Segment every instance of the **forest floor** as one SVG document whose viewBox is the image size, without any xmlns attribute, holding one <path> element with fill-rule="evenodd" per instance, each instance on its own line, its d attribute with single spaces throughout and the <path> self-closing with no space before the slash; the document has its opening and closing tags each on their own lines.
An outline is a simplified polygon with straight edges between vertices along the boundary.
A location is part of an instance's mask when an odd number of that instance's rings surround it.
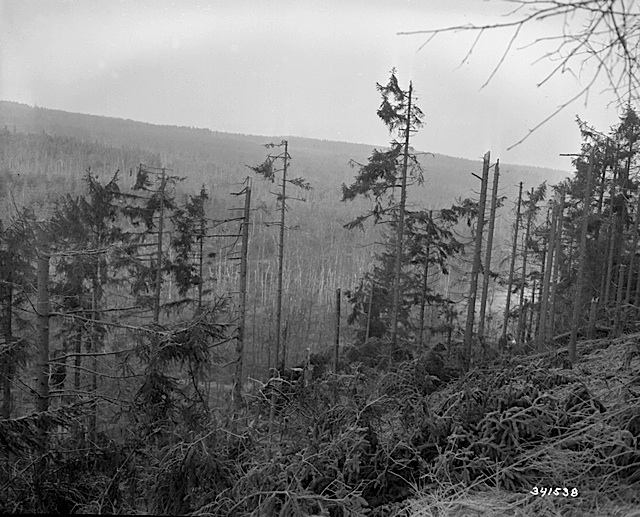
<svg viewBox="0 0 640 517">
<path fill-rule="evenodd" d="M 391 366 L 365 366 L 366 354 L 338 375 L 328 374 L 309 384 L 275 379 L 246 397 L 247 405 L 240 411 L 222 410 L 195 432 L 173 428 L 131 426 L 132 440 L 106 439 L 90 449 L 72 433 L 55 438 L 45 461 L 38 449 L 39 425 L 58 426 L 74 421 L 71 407 L 11 420 L 0 420 L 0 443 L 16 449 L 0 467 L 0 513 L 77 512 L 86 513 L 194 515 L 217 517 L 499 517 L 603 517 L 640 517 L 640 332 L 615 338 L 578 342 L 579 360 L 570 365 L 565 347 L 541 354 L 503 358 L 490 366 L 474 369 L 462 376 L 453 368 L 455 353 L 448 354 L 437 346 L 422 355 Z M 44 469 L 32 468 L 41 460 Z"/>
<path fill-rule="evenodd" d="M 403 502 L 403 509 L 396 514 L 408 517 L 527 516 L 594 516 L 629 517 L 640 516 L 640 406 L 640 333 L 624 335 L 615 339 L 607 338 L 578 342 L 579 360 L 568 370 L 566 346 L 553 353 L 513 357 L 506 366 L 485 372 L 488 377 L 500 376 L 499 369 L 511 376 L 514 381 L 526 383 L 534 370 L 543 369 L 562 380 L 537 393 L 537 398 L 562 401 L 560 409 L 568 414 L 577 409 L 590 417 L 578 423 L 576 419 L 568 423 L 569 432 L 543 441 L 539 447 L 526 453 L 524 469 L 543 472 L 556 469 L 558 477 L 567 480 L 560 486 L 532 486 L 519 492 L 490 487 L 485 483 L 466 485 L 459 483 L 440 483 L 416 488 L 413 497 Z M 431 396 L 432 404 L 440 408 L 460 389 L 464 379 L 459 379 Z M 624 471 L 625 482 L 621 484 L 619 474 Z"/>
</svg>

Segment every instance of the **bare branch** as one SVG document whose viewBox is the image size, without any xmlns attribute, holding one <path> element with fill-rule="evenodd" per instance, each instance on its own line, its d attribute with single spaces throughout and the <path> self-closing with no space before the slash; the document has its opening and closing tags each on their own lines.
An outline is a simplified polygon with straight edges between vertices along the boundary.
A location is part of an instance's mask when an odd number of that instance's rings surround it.
<svg viewBox="0 0 640 517">
<path fill-rule="evenodd" d="M 621 0 L 505 0 L 513 6 L 501 21 L 483 24 L 463 24 L 440 28 L 400 32 L 399 35 L 429 35 L 429 39 L 419 47 L 421 51 L 436 35 L 466 31 L 476 32 L 477 36 L 464 57 L 462 63 L 466 61 L 474 51 L 482 35 L 489 30 L 514 29 L 513 33 L 494 68 L 480 89 L 485 88 L 504 64 L 507 55 L 521 35 L 522 28 L 536 22 L 548 23 L 554 19 L 562 20 L 561 26 L 554 35 L 536 38 L 533 42 L 517 47 L 518 50 L 555 41 L 559 44 L 556 49 L 542 54 L 534 63 L 544 59 L 558 62 L 537 84 L 537 88 L 548 83 L 552 78 L 567 72 L 577 77 L 586 77 L 587 86 L 580 89 L 579 93 L 563 103 L 516 144 L 522 143 L 528 136 L 580 97 L 587 99 L 591 89 L 599 78 L 606 78 L 608 86 L 604 91 L 611 91 L 618 103 L 626 96 L 628 104 L 634 100 L 640 87 L 640 78 L 634 73 L 638 68 L 638 50 L 640 46 L 640 3 L 635 2 L 628 4 Z"/>
<path fill-rule="evenodd" d="M 498 71 L 505 59 L 513 44 L 517 38 L 520 31 L 523 25 L 519 25 L 516 29 L 502 55 L 499 61 L 490 75 L 483 85 L 479 88 L 482 89 L 486 87 Z"/>
</svg>

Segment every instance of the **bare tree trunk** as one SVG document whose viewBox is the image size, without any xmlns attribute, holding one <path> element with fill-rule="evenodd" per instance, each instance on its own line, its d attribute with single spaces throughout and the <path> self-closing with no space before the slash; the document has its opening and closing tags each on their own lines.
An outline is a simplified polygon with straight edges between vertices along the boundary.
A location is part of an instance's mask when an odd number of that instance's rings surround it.
<svg viewBox="0 0 640 517">
<path fill-rule="evenodd" d="M 616 233 L 614 228 L 616 224 L 616 215 L 612 213 L 610 217 L 610 223 L 608 247 L 607 254 L 606 271 L 604 279 L 605 285 L 604 294 L 602 298 L 603 306 L 605 309 L 609 306 L 609 302 L 611 298 L 611 289 L 613 281 L 614 260 L 615 248 Z"/>
<path fill-rule="evenodd" d="M 375 284 L 373 278 L 371 278 L 371 284 L 368 304 L 367 321 L 365 337 L 365 344 L 369 340 L 370 334 L 371 316 L 373 296 Z"/>
<path fill-rule="evenodd" d="M 287 318 L 284 323 L 282 333 L 282 348 L 281 367 L 283 371 L 286 369 L 287 359 L 287 342 L 289 331 L 289 319 Z"/>
<path fill-rule="evenodd" d="M 247 280 L 247 262 L 248 256 L 249 234 L 251 195 L 251 188 L 250 179 L 246 178 L 248 183 L 245 192 L 245 196 L 244 215 L 242 223 L 242 242 L 239 293 L 240 291 L 239 310 L 240 317 L 237 331 L 236 350 L 237 357 L 235 367 L 234 396 L 235 405 L 238 410 L 242 408 L 243 361 L 244 359 L 244 345 L 246 314 Z"/>
<path fill-rule="evenodd" d="M 614 317 L 613 334 L 614 337 L 618 337 L 620 334 L 621 312 L 623 298 L 625 270 L 626 266 L 625 264 L 619 264 L 618 280 L 616 302 Z"/>
<path fill-rule="evenodd" d="M 13 309 L 13 288 L 11 271 L 7 271 L 7 277 L 0 282 L 0 298 L 3 303 L 2 332 L 4 338 L 5 344 L 10 347 L 13 343 L 12 323 Z M 11 415 L 11 404 L 13 367 L 13 352 L 11 348 L 2 355 L 0 374 L 2 375 L 3 400 L 2 405 L 2 418 L 6 419 L 10 419 Z"/>
<path fill-rule="evenodd" d="M 515 269 L 515 265 L 517 246 L 517 241 L 521 216 L 521 207 L 523 183 L 520 181 L 517 206 L 516 219 L 514 226 L 514 231 L 508 280 L 507 287 L 507 294 L 505 306 L 504 321 L 502 335 L 502 339 L 506 344 L 507 337 L 508 325 L 510 313 L 510 305 L 513 286 L 513 278 Z"/>
<path fill-rule="evenodd" d="M 519 301 L 520 309 L 518 321 L 517 341 L 518 347 L 522 349 L 522 345 L 524 341 L 526 328 L 525 325 L 525 319 L 526 321 L 524 306 L 527 265 L 528 251 L 528 245 L 533 215 L 533 207 L 528 207 L 527 220 L 527 224 L 524 238 L 524 242 L 522 252 L 522 267 L 520 291 Z M 531 198 L 533 200 L 534 190 L 532 187 L 531 194 Z"/>
<path fill-rule="evenodd" d="M 600 177 L 600 183 L 598 191 L 598 200 L 597 204 L 596 213 L 600 219 L 602 212 L 604 200 L 604 196 L 606 188 L 606 174 L 607 166 L 603 165 L 602 170 Z M 594 234 L 595 242 L 598 242 L 600 237 L 600 226 L 596 226 Z M 606 141 L 605 152 L 605 157 L 608 157 L 610 142 L 608 137 Z M 605 158 L 605 164 L 607 160 Z"/>
<path fill-rule="evenodd" d="M 334 359 L 334 373 L 337 374 L 338 372 L 339 354 L 340 332 L 340 326 L 341 304 L 341 290 L 339 287 L 336 291 L 336 319 L 335 336 Z"/>
<path fill-rule="evenodd" d="M 425 258 L 422 287 L 421 292 L 420 312 L 419 333 L 419 337 L 418 341 L 420 347 L 423 345 L 424 322 L 425 316 L 426 299 L 428 287 L 429 259 L 430 253 L 430 242 L 426 243 Z M 432 210 L 429 211 L 429 219 L 432 223 Z"/>
<path fill-rule="evenodd" d="M 546 268 L 546 259 L 548 254 L 549 240 L 549 234 L 547 233 L 543 235 L 542 256 L 540 262 L 540 282 L 538 283 L 538 299 L 540 300 L 542 296 L 543 286 L 543 280 L 545 276 Z M 540 314 L 541 304 L 538 302 L 537 306 L 532 306 L 533 318 L 535 318 L 535 326 L 532 333 L 530 335 L 532 341 L 536 341 L 540 331 Z M 548 229 L 551 225 L 550 216 L 551 209 L 548 209 L 546 216 L 546 225 Z"/>
<path fill-rule="evenodd" d="M 203 275 L 204 255 L 203 253 L 204 249 L 205 226 L 205 221 L 203 217 L 200 222 L 200 233 L 198 237 L 199 242 L 198 259 L 198 273 L 199 277 L 198 290 L 198 299 L 197 312 L 198 314 L 202 311 L 203 293 L 203 288 L 204 280 Z"/>
<path fill-rule="evenodd" d="M 39 412 L 47 412 L 49 405 L 49 317 L 50 310 L 49 293 L 49 260 L 48 237 L 43 227 L 39 225 L 38 233 L 37 284 L 37 303 L 36 308 L 38 317 L 37 318 L 38 340 L 39 348 L 37 374 L 37 393 L 36 410 Z"/>
<path fill-rule="evenodd" d="M 89 428 L 88 430 L 89 438 L 95 448 L 96 444 L 97 432 L 97 413 L 98 409 L 97 398 L 97 388 L 98 366 L 97 353 L 102 347 L 102 330 L 99 325 L 100 317 L 100 305 L 102 298 L 101 270 L 102 268 L 101 259 L 98 255 L 96 259 L 95 279 L 94 277 L 91 307 L 92 315 L 92 324 L 90 337 L 91 351 L 94 355 L 92 359 L 91 386 L 91 391 L 93 398 L 91 405 L 91 411 L 89 417 Z M 96 244 L 96 249 L 100 249 L 102 243 L 99 234 Z"/>
<path fill-rule="evenodd" d="M 50 311 L 49 288 L 49 252 L 48 237 L 41 221 L 37 229 L 37 295 L 36 306 L 38 342 L 36 400 L 36 412 L 45 413 L 49 407 L 49 375 L 50 371 L 49 356 L 49 325 Z M 34 464 L 34 491 L 41 505 L 44 500 L 44 494 L 43 485 L 45 481 L 44 475 L 46 471 L 46 458 L 48 446 L 48 433 L 44 425 L 38 429 L 38 444 L 41 455 Z"/>
<path fill-rule="evenodd" d="M 628 324 L 629 314 L 629 308 L 633 275 L 635 262 L 635 258 L 639 237 L 640 213 L 640 188 L 637 188 L 637 195 L 638 197 L 634 224 L 633 237 L 628 268 L 628 274 L 624 304 L 625 308 L 624 313 L 624 319 L 625 325 Z M 640 279 L 640 270 L 637 275 Z"/>
<path fill-rule="evenodd" d="M 532 288 L 531 297 L 530 317 L 529 319 L 527 333 L 526 333 L 528 343 L 532 340 L 534 333 L 533 328 L 534 330 L 534 324 L 536 313 L 535 307 L 536 301 L 536 294 L 537 281 L 534 277 Z"/>
<path fill-rule="evenodd" d="M 550 311 L 547 338 L 551 338 L 555 330 L 556 301 L 557 299 L 558 288 L 557 284 L 559 280 L 559 271 L 562 253 L 562 240 L 564 216 L 565 196 L 565 190 L 563 186 L 561 189 L 561 197 L 558 217 L 556 222 L 555 249 L 553 271 L 553 278 L 551 288 L 551 292 Z"/>
<path fill-rule="evenodd" d="M 561 203 L 560 199 L 564 194 L 559 189 L 556 193 L 556 199 L 554 203 L 552 219 L 550 227 L 550 232 L 548 244 L 547 261 L 544 274 L 542 288 L 542 294 L 540 300 L 541 307 L 540 310 L 540 321 L 538 337 L 538 347 L 541 352 L 544 348 L 545 344 L 549 338 L 549 331 L 547 323 L 547 317 L 550 287 L 554 261 L 556 260 L 555 252 L 556 248 L 556 232 L 557 222 L 560 216 L 559 213 Z"/>
<path fill-rule="evenodd" d="M 282 184 L 280 230 L 278 248 L 278 266 L 276 324 L 275 368 L 280 368 L 279 359 L 281 340 L 282 315 L 283 282 L 284 260 L 285 221 L 286 203 L 286 189 L 288 161 L 288 141 L 284 140 L 284 160 Z M 282 370 L 286 367 L 283 359 Z"/>
<path fill-rule="evenodd" d="M 614 280 L 614 264 L 620 262 L 615 260 L 616 256 L 616 249 L 618 237 L 618 222 L 619 218 L 614 209 L 614 204 L 617 193 L 617 187 L 621 182 L 617 165 L 619 153 L 619 148 L 617 146 L 615 156 L 615 165 L 613 171 L 613 180 L 611 185 L 609 215 L 609 248 L 607 254 L 607 264 L 604 297 L 603 302 L 606 309 L 612 297 L 611 292 Z"/>
<path fill-rule="evenodd" d="M 82 345 L 83 327 L 79 325 L 76 329 L 73 339 L 74 343 L 75 361 L 74 384 L 74 389 L 77 395 L 79 391 L 81 383 L 81 372 L 80 374 L 81 361 Z"/>
<path fill-rule="evenodd" d="M 286 368 L 285 352 L 283 352 L 283 357 L 282 364 L 279 363 L 280 348 L 282 339 L 282 309 L 283 287 L 284 255 L 285 223 L 286 201 L 286 191 L 288 160 L 288 141 L 284 140 L 284 159 L 282 183 L 281 204 L 280 208 L 281 212 L 279 241 L 278 246 L 277 308 L 276 309 L 276 335 L 275 358 L 275 368 L 283 370 Z M 275 408 L 276 396 L 274 391 L 271 400 L 269 419 L 269 434 L 272 438 L 275 421 Z"/>
<path fill-rule="evenodd" d="M 583 215 L 580 239 L 580 254 L 576 286 L 576 291 L 574 297 L 573 312 L 571 334 L 569 345 L 569 361 L 573 364 L 576 360 L 576 348 L 578 329 L 580 321 L 580 315 L 582 308 L 582 298 L 586 265 L 586 245 L 588 226 L 588 221 L 591 205 L 591 190 L 595 150 L 595 145 L 591 151 L 587 173 L 586 183 L 583 202 Z"/>
<path fill-rule="evenodd" d="M 473 332 L 477 291 L 478 277 L 481 266 L 482 238 L 484 223 L 484 215 L 486 202 L 490 157 L 490 152 L 484 154 L 483 169 L 483 174 L 481 180 L 481 187 L 475 241 L 474 260 L 472 268 L 468 302 L 467 315 L 465 330 L 464 369 L 469 371 L 471 360 L 471 356 L 473 337 Z"/>
<path fill-rule="evenodd" d="M 165 178 L 165 168 L 162 168 L 161 181 L 159 195 L 160 193 L 159 219 L 158 226 L 157 251 L 157 263 L 154 298 L 154 312 L 153 319 L 156 326 L 159 322 L 160 303 L 162 276 L 163 236 L 164 214 L 164 202 Z"/>
<path fill-rule="evenodd" d="M 481 343 L 484 343 L 484 338 L 485 320 L 491 272 L 490 270 L 491 264 L 493 240 L 493 236 L 495 225 L 495 221 L 497 201 L 497 197 L 499 178 L 499 159 L 495 166 L 492 190 L 490 211 L 485 260 L 483 271 L 483 287 L 481 299 L 480 312 L 478 326 L 478 336 Z"/>
</svg>

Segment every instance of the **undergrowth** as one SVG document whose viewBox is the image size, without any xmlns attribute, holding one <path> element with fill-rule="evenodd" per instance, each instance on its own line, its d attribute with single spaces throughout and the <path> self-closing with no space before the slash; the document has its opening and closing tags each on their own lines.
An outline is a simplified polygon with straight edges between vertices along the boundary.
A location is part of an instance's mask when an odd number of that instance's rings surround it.
<svg viewBox="0 0 640 517">
<path fill-rule="evenodd" d="M 640 397 L 633 382 L 604 402 L 585 382 L 580 372 L 549 367 L 547 359 L 530 360 L 527 364 L 476 370 L 455 380 L 451 371 L 438 375 L 417 358 L 385 372 L 356 364 L 340 375 L 327 374 L 312 382 L 275 379 L 246 395 L 244 410 L 213 413 L 194 429 L 167 422 L 132 429 L 131 438 L 120 443 L 107 439 L 90 444 L 76 440 L 71 432 L 53 442 L 45 456 L 24 436 L 29 426 L 21 422 L 22 443 L 7 420 L 0 425 L 3 442 L 15 446 L 0 464 L 0 509 L 7 512 L 44 511 L 51 513 L 180 514 L 223 516 L 333 516 L 431 515 L 417 510 L 414 502 L 428 492 L 434 505 L 434 494 L 440 494 L 440 504 L 456 490 L 459 497 L 471 489 L 495 490 L 519 497 L 518 501 L 541 505 L 531 494 L 533 487 L 575 487 L 582 494 L 611 494 L 630 502 L 640 486 Z"/>
</svg>

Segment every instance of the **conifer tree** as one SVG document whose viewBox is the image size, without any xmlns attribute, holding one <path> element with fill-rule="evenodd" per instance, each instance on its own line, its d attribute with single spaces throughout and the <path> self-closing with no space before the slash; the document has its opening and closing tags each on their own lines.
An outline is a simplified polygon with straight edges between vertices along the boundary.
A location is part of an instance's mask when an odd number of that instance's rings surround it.
<svg viewBox="0 0 640 517">
<path fill-rule="evenodd" d="M 272 183 L 276 181 L 276 173 L 282 172 L 280 183 L 280 191 L 275 194 L 277 198 L 277 209 L 280 213 L 280 221 L 275 223 L 279 228 L 278 253 L 278 277 L 276 319 L 275 367 L 283 370 L 286 366 L 286 339 L 283 339 L 282 326 L 282 313 L 284 261 L 287 199 L 305 200 L 301 198 L 293 198 L 287 195 L 287 185 L 291 184 L 306 191 L 311 190 L 311 185 L 302 177 L 288 178 L 287 173 L 291 158 L 288 149 L 288 141 L 284 140 L 279 144 L 265 144 L 266 149 L 282 148 L 282 152 L 270 153 L 262 164 L 255 166 L 249 166 L 249 168 Z M 279 160 L 282 164 L 282 169 L 276 168 Z M 281 348 L 282 341 L 282 355 L 280 355 Z"/>
<path fill-rule="evenodd" d="M 424 323 L 424 311 L 426 304 L 445 308 L 452 302 L 428 286 L 429 276 L 440 273 L 448 275 L 448 262 L 452 256 L 462 251 L 462 245 L 455 237 L 452 228 L 467 212 L 465 207 L 454 205 L 450 209 L 434 210 L 407 211 L 405 233 L 407 246 L 401 279 L 401 289 L 404 294 L 400 302 L 397 319 L 401 324 L 400 340 L 404 343 L 411 341 L 419 342 Z M 367 346 L 367 338 L 382 339 L 389 331 L 392 321 L 391 306 L 395 267 L 395 225 L 392 221 L 382 251 L 377 254 L 373 270 L 362 277 L 357 287 L 345 293 L 352 307 L 347 323 L 356 326 L 356 338 L 358 347 Z M 407 349 L 397 344 L 390 347 L 386 355 L 402 357 L 405 352 L 413 352 L 412 348 Z"/>
<path fill-rule="evenodd" d="M 382 101 L 377 114 L 392 135 L 395 131 L 402 142 L 392 139 L 389 150 L 379 151 L 375 148 L 366 165 L 352 161 L 351 165 L 359 170 L 353 185 L 342 185 L 342 201 L 352 200 L 359 196 L 374 198 L 374 209 L 344 226 L 349 228 L 362 227 L 363 221 L 372 216 L 375 223 L 394 221 L 395 225 L 395 246 L 392 290 L 391 295 L 391 317 L 390 338 L 392 345 L 396 345 L 402 295 L 401 280 L 404 255 L 405 225 L 407 190 L 410 183 L 423 182 L 422 169 L 415 154 L 411 152 L 410 143 L 411 135 L 423 125 L 424 114 L 416 104 L 411 81 L 408 90 L 400 89 L 394 68 L 386 85 L 377 84 L 377 90 L 381 93 Z M 400 200 L 396 201 L 395 192 L 398 187 L 400 191 Z"/>
<path fill-rule="evenodd" d="M 35 272 L 33 268 L 34 252 L 33 246 L 34 238 L 34 213 L 30 210 L 24 209 L 17 214 L 6 228 L 0 223 L 0 320 L 2 324 L 0 330 L 0 381 L 2 388 L 2 401 L 1 418 L 10 419 L 12 411 L 12 385 L 19 368 L 26 365 L 28 340 L 24 330 L 26 321 L 19 310 L 27 301 L 25 290 L 20 287 L 33 284 Z M 23 331 L 19 335 L 16 330 Z"/>
<path fill-rule="evenodd" d="M 56 355 L 56 364 L 52 365 L 56 373 L 54 388 L 64 388 L 67 356 L 74 356 L 74 392 L 80 394 L 82 345 L 84 341 L 92 358 L 90 382 L 90 390 L 94 395 L 98 388 L 98 366 L 97 357 L 104 345 L 105 328 L 100 323 L 105 305 L 107 284 L 116 277 L 115 265 L 109 258 L 109 251 L 122 243 L 124 236 L 119 222 L 121 193 L 118 183 L 118 170 L 104 186 L 88 169 L 84 179 L 87 190 L 86 196 L 73 197 L 68 195 L 58 201 L 51 223 L 53 234 L 52 248 L 58 260 L 54 287 L 51 292 L 61 300 L 59 308 L 70 317 L 63 320 L 62 332 L 72 338 L 63 340 L 63 348 Z M 97 404 L 94 398 L 94 406 L 89 423 L 90 436 L 95 438 Z M 68 344 L 73 344 L 74 350 L 69 354 Z"/>
<path fill-rule="evenodd" d="M 203 265 L 205 261 L 204 250 L 204 240 L 207 234 L 207 220 L 205 216 L 205 203 L 209 198 L 204 185 L 197 196 L 189 196 L 188 202 L 182 207 L 177 205 L 170 218 L 174 227 L 171 247 L 177 253 L 166 269 L 174 276 L 178 289 L 179 294 L 184 297 L 191 288 L 198 287 L 197 299 L 181 299 L 180 303 L 196 301 L 198 309 L 202 307 L 203 301 Z"/>
</svg>

